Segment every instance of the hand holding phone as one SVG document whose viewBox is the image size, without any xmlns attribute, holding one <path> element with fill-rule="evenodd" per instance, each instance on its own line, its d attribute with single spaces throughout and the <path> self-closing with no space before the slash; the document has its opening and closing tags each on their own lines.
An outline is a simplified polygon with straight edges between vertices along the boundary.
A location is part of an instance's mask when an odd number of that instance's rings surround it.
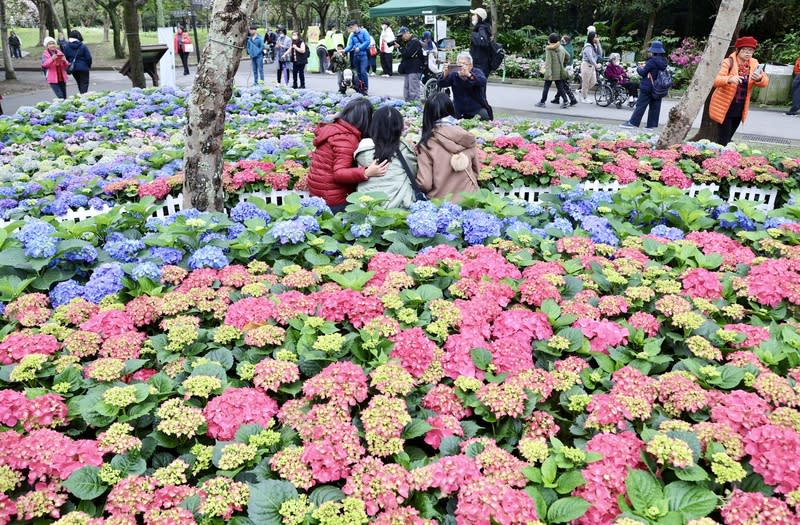
<svg viewBox="0 0 800 525">
<path fill-rule="evenodd" d="M 760 80 L 764 71 L 764 64 L 759 64 L 756 68 L 751 74 L 751 78 L 756 81 Z"/>
</svg>

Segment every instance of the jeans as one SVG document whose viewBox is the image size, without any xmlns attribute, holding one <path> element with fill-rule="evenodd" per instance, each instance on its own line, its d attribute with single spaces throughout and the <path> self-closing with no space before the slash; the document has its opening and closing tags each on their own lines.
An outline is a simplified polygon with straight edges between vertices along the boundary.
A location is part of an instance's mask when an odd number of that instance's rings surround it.
<svg viewBox="0 0 800 525">
<path fill-rule="evenodd" d="M 798 112 L 800 109 L 800 74 L 796 74 L 794 78 L 791 89 L 792 97 L 792 105 L 789 112 Z"/>
<path fill-rule="evenodd" d="M 61 99 L 66 99 L 67 95 L 66 90 L 66 81 L 62 81 L 57 83 L 51 83 L 50 85 L 56 96 Z"/>
<path fill-rule="evenodd" d="M 628 122 L 637 128 L 640 124 L 646 108 L 647 109 L 649 105 L 646 128 L 654 128 L 658 127 L 662 98 L 658 98 L 652 97 L 652 90 L 642 89 L 633 112 Z"/>
<path fill-rule="evenodd" d="M 22 55 L 20 46 L 11 46 L 10 45 L 11 49 L 12 58 L 22 58 Z"/>
<path fill-rule="evenodd" d="M 292 62 L 281 61 L 277 61 L 277 83 L 280 84 L 283 82 L 287 85 L 289 84 L 289 71 L 292 66 Z"/>
<path fill-rule="evenodd" d="M 561 80 L 545 80 L 544 84 L 544 88 L 541 99 L 541 103 L 545 103 L 547 98 L 548 93 L 552 83 L 555 82 L 557 93 L 556 98 L 562 98 L 565 102 L 569 99 L 564 89 L 564 85 L 565 81 Z"/>
<path fill-rule="evenodd" d="M 189 72 L 188 59 L 189 53 L 185 52 L 180 52 L 179 54 L 183 67 L 184 71 L 184 75 L 188 75 L 191 73 Z"/>
<path fill-rule="evenodd" d="M 83 94 L 88 91 L 90 74 L 89 71 L 73 71 L 73 76 L 78 86 L 79 93 Z"/>
<path fill-rule="evenodd" d="M 300 80 L 300 89 L 305 89 L 305 70 L 306 64 L 293 63 L 293 70 L 292 74 L 293 82 L 293 88 L 298 88 L 298 75 Z"/>
<path fill-rule="evenodd" d="M 263 56 L 259 56 L 255 57 L 251 57 L 252 68 L 254 80 L 254 85 L 257 85 L 259 80 L 264 81 L 264 63 Z"/>
<path fill-rule="evenodd" d="M 382 74 L 392 76 L 393 74 L 393 57 L 392 53 L 381 53 L 381 62 Z"/>
<path fill-rule="evenodd" d="M 368 92 L 369 85 L 368 66 L 368 58 L 366 53 L 354 53 L 352 62 L 353 68 L 357 71 L 359 80 L 363 82 L 363 86 L 364 94 Z"/>
<path fill-rule="evenodd" d="M 377 56 L 374 56 L 368 55 L 368 72 L 376 73 L 377 71 Z"/>
<path fill-rule="evenodd" d="M 420 100 L 420 90 L 421 86 L 419 73 L 410 73 L 405 75 L 404 84 L 404 97 L 405 101 Z"/>
</svg>

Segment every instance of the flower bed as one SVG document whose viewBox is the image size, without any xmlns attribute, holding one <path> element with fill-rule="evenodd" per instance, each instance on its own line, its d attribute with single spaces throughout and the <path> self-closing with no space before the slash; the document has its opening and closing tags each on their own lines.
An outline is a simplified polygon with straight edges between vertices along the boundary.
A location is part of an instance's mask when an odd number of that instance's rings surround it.
<svg viewBox="0 0 800 525">
<path fill-rule="evenodd" d="M 800 210 L 791 204 L 769 219 L 703 194 L 694 200 L 675 188 L 637 181 L 613 195 L 561 188 L 538 205 L 507 200 L 484 189 L 458 205 L 418 203 L 409 211 L 380 209 L 381 195 L 353 195 L 347 213 L 333 217 L 318 199 L 286 195 L 282 206 L 240 203 L 227 215 L 190 212 L 147 220 L 155 208 L 152 196 L 75 224 L 31 220 L 8 226 L 0 255 L 4 326 L 0 349 L 0 440 L 0 523 L 24 520 L 67 523 L 251 523 L 258 524 L 411 523 L 688 523 L 796 523 L 800 480 L 792 460 L 799 453 L 800 337 L 794 315 L 800 302 L 800 266 L 796 265 Z"/>
<path fill-rule="evenodd" d="M 182 185 L 182 135 L 185 91 L 149 89 L 112 94 L 96 94 L 21 110 L 16 116 L 0 118 L 0 220 L 67 214 L 70 209 L 84 208 L 103 209 L 117 203 L 134 202 L 147 195 L 160 199 L 178 194 Z M 730 185 L 756 185 L 779 188 L 779 202 L 785 202 L 797 183 L 798 160 L 764 155 L 743 146 L 740 150 L 721 150 L 711 144 L 688 144 L 665 152 L 653 150 L 650 140 L 586 125 L 545 124 L 523 120 L 470 124 L 485 153 L 481 181 L 484 187 L 505 191 L 513 187 L 558 185 L 564 177 L 603 182 L 616 180 L 623 184 L 639 179 L 654 180 L 684 188 L 692 183 L 718 183 L 724 196 Z M 230 102 L 225 140 L 227 167 L 224 181 L 231 208 L 240 200 L 235 194 L 266 190 L 303 189 L 314 125 L 335 111 L 344 100 L 340 96 L 308 92 L 244 89 Z M 418 108 L 401 106 L 409 127 L 407 136 L 413 139 L 419 133 L 420 117 Z M 374 101 L 401 105 L 400 101 Z"/>
</svg>

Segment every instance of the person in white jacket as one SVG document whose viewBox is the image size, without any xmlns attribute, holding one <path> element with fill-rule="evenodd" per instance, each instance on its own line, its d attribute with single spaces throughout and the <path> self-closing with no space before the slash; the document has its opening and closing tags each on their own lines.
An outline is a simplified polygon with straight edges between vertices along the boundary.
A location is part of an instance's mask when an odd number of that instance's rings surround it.
<svg viewBox="0 0 800 525">
<path fill-rule="evenodd" d="M 389 77 L 393 75 L 393 54 L 394 50 L 395 36 L 387 20 L 382 21 L 382 30 L 380 36 L 380 44 L 379 51 L 381 60 L 382 76 L 385 77 Z"/>
</svg>

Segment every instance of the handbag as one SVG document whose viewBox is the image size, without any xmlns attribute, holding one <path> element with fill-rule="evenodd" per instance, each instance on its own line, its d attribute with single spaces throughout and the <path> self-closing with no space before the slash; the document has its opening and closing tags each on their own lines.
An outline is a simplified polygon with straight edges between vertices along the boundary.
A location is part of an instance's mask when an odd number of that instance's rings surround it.
<svg viewBox="0 0 800 525">
<path fill-rule="evenodd" d="M 373 57 L 377 56 L 377 50 L 375 46 L 370 46 L 368 49 L 369 54 L 372 58 Z"/>
<path fill-rule="evenodd" d="M 400 161 L 411 185 L 414 196 L 414 201 L 428 201 L 429 199 L 426 193 L 422 191 L 419 187 L 417 183 L 416 178 L 413 174 L 406 160 L 399 149 L 396 154 Z"/>
<path fill-rule="evenodd" d="M 70 75 L 74 73 L 74 61 L 70 63 L 69 62 L 66 69 L 66 73 Z"/>
<path fill-rule="evenodd" d="M 189 43 L 184 43 L 183 48 L 184 53 L 189 53 L 190 55 L 193 51 L 193 44 Z"/>
</svg>

